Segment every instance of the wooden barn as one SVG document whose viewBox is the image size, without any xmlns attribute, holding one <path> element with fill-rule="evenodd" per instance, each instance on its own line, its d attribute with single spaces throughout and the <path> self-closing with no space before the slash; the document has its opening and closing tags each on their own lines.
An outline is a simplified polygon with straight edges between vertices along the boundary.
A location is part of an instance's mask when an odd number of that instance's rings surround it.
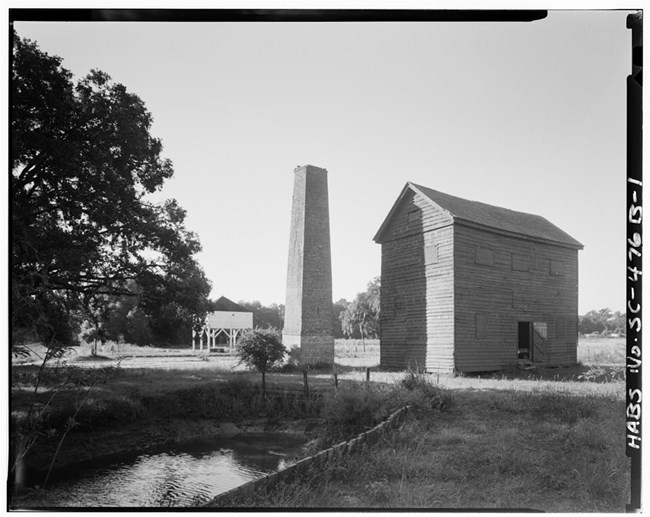
<svg viewBox="0 0 650 517">
<path fill-rule="evenodd" d="M 429 371 L 448 371 L 471 372 L 498 370 L 524 363 L 549 366 L 575 364 L 577 351 L 578 289 L 578 251 L 584 246 L 542 217 L 455 197 L 408 182 L 373 239 L 382 246 L 380 334 L 381 366 L 391 368 L 424 368 Z"/>
</svg>

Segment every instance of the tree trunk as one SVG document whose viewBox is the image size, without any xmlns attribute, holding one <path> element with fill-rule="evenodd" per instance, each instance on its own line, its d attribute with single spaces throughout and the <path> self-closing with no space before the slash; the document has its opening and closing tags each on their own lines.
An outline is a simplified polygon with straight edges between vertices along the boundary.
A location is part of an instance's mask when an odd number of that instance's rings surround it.
<svg viewBox="0 0 650 517">
<path fill-rule="evenodd" d="M 262 371 L 262 395 L 264 398 L 266 394 L 265 385 L 265 371 Z"/>
</svg>

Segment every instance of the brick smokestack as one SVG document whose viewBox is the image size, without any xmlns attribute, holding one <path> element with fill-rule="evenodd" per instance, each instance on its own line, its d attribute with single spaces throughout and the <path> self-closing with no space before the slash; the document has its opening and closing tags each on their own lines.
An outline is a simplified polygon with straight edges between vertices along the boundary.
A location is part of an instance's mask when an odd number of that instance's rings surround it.
<svg viewBox="0 0 650 517">
<path fill-rule="evenodd" d="M 334 364 L 334 342 L 332 326 L 332 283 L 327 174 L 327 170 L 309 165 L 297 167 L 294 171 L 294 186 L 292 206 L 285 313 L 284 318 L 283 342 L 287 348 L 300 347 L 300 362 L 304 365 L 323 363 Z"/>
</svg>

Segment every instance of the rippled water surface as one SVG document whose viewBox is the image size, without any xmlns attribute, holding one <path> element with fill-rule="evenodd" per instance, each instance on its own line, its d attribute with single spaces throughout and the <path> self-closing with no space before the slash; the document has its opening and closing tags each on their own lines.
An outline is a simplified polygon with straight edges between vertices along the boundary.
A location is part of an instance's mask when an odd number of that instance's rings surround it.
<svg viewBox="0 0 650 517">
<path fill-rule="evenodd" d="M 143 454 L 130 460 L 85 470 L 70 478 L 51 482 L 45 494 L 35 500 L 28 501 L 26 506 L 53 507 L 185 507 L 205 503 L 217 495 L 268 473 L 282 469 L 287 464 L 285 456 L 299 449 L 304 441 L 301 437 L 283 434 L 266 434 L 262 435 L 248 435 L 231 439 L 203 440 L 155 454 Z"/>
</svg>

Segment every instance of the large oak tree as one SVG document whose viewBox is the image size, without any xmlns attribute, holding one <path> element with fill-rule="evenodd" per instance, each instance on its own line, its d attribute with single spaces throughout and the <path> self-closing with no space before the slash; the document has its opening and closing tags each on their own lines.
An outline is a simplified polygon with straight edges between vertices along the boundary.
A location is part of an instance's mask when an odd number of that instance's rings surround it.
<svg viewBox="0 0 650 517">
<path fill-rule="evenodd" d="M 194 257 L 200 249 L 198 238 L 184 227 L 185 211 L 173 200 L 155 204 L 148 199 L 174 174 L 171 162 L 163 158 L 161 141 L 150 135 L 152 117 L 141 99 L 100 71 L 94 70 L 80 80 L 74 82 L 72 74 L 61 66 L 61 58 L 43 53 L 34 42 L 21 38 L 13 33 L 11 92 L 11 224 L 12 326 L 15 340 L 19 340 L 20 331 L 27 330 L 49 344 L 66 344 L 74 339 L 74 318 L 84 306 L 84 301 L 119 296 L 136 294 L 130 286 L 137 285 L 141 308 L 153 318 L 173 325 L 173 318 L 185 319 L 204 312 L 210 285 Z"/>
</svg>

